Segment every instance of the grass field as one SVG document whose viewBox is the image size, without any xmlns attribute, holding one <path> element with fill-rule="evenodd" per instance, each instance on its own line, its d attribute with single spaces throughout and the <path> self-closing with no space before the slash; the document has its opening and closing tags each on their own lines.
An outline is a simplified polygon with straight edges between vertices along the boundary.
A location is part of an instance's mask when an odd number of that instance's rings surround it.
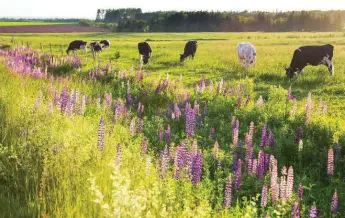
<svg viewBox="0 0 345 218">
<path fill-rule="evenodd" d="M 34 79 L 17 72 L 20 67 L 9 69 L 0 63 L 0 191 L 0 217 L 252 217 L 290 217 L 295 203 L 299 204 L 302 217 L 307 217 L 314 202 L 318 209 L 319 217 L 344 217 L 345 203 L 344 169 L 345 117 L 345 43 L 343 33 L 147 33 L 143 34 L 113 33 L 80 33 L 76 34 L 18 34 L 14 36 L 18 44 L 29 42 L 31 47 L 42 53 L 50 53 L 48 44 L 52 43 L 54 56 L 66 56 L 65 51 L 69 42 L 76 39 L 82 39 L 87 41 L 109 39 L 112 48 L 100 54 L 100 62 L 94 62 L 90 53 L 77 52 L 82 59 L 81 71 L 64 65 L 57 71 L 53 66 L 49 76 L 54 74 L 55 78 Z M 330 77 L 326 67 L 307 67 L 303 75 L 299 75 L 290 80 L 286 77 L 284 68 L 289 65 L 294 50 L 303 45 L 316 45 L 330 43 L 335 46 L 334 62 L 336 75 Z M 235 44 L 249 40 L 257 49 L 257 64 L 247 71 L 238 63 Z M 137 43 L 147 40 L 153 51 L 149 64 L 144 66 L 144 75 L 139 72 L 140 67 Z M 179 55 L 183 50 L 186 41 L 191 39 L 198 40 L 198 50 L 194 61 L 179 62 Z M 91 78 L 89 72 L 100 64 L 104 67 L 111 61 L 112 69 L 110 73 L 97 79 Z M 195 85 L 204 75 L 208 84 L 205 92 L 195 90 Z M 286 97 L 290 86 L 296 99 L 297 110 L 295 116 L 290 113 L 295 104 Z M 330 176 L 327 170 L 331 151 L 334 152 L 334 173 Z M 0 34 L 0 44 L 9 45 L 13 34 Z M 245 138 L 252 120 L 255 125 L 252 143 Z M 180 107 L 182 117 L 173 119 L 171 113 L 175 113 L 174 103 Z M 258 161 L 258 170 L 252 172 L 247 159 Z M 267 185 L 268 203 L 263 203 L 262 190 Z M 277 159 L 277 168 L 270 164 L 266 154 Z M 293 178 L 290 171 L 287 179 L 283 167 L 293 167 Z M 304 188 L 303 200 L 298 197 L 299 186 Z M 185 105 L 189 102 L 196 108 L 193 113 Z M 144 105 L 144 113 L 138 112 L 139 102 Z M 275 199 L 276 184 L 282 194 Z M 261 95 L 264 101 L 263 106 L 256 104 Z M 239 127 L 232 123 L 234 115 L 239 122 Z M 293 194 L 286 191 L 284 184 L 291 187 Z M 125 102 L 126 113 L 121 110 L 121 102 Z M 335 212 L 335 191 L 339 202 Z M 171 130 L 171 139 L 167 138 L 168 125 Z M 87 96 L 87 103 L 82 103 L 82 95 Z M 224 206 L 228 199 L 233 199 L 229 206 Z M 191 127 L 195 133 L 188 136 Z M 213 127 L 216 134 L 209 134 Z M 0 55 L 5 64 L 6 57 Z M 41 42 L 44 50 L 39 51 Z M 298 133 L 299 126 L 304 134 Z M 304 143 L 296 142 L 296 137 Z M 227 182 L 231 176 L 233 183 Z M 79 112 L 84 105 L 83 114 Z M 182 172 L 182 178 L 176 175 Z M 69 103 L 62 103 L 67 98 Z M 309 91 L 312 97 L 308 100 Z M 216 141 L 220 144 L 217 150 Z"/>
<path fill-rule="evenodd" d="M 50 25 L 75 25 L 78 23 L 76 22 L 48 22 L 30 21 L 21 21 L 23 22 L 17 21 L 0 21 L 0 27 L 3 26 L 33 26 Z"/>
</svg>

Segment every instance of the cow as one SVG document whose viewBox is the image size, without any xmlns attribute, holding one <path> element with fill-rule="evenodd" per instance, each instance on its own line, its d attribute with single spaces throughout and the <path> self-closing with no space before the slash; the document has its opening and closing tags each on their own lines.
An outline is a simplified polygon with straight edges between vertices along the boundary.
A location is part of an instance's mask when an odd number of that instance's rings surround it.
<svg viewBox="0 0 345 218">
<path fill-rule="evenodd" d="M 110 48 L 110 41 L 108 40 L 102 40 L 98 43 L 102 44 L 102 48 Z"/>
<path fill-rule="evenodd" d="M 90 48 L 90 49 L 93 55 L 94 60 L 95 58 L 95 54 L 98 53 L 98 57 L 99 57 L 99 53 L 103 51 L 101 50 L 103 50 L 101 45 L 97 42 L 93 42 L 89 44 Z"/>
<path fill-rule="evenodd" d="M 312 46 L 304 46 L 297 48 L 294 52 L 292 60 L 290 64 L 289 68 L 285 68 L 287 77 L 291 78 L 297 73 L 295 72 L 303 73 L 303 69 L 308 65 L 316 66 L 320 65 L 324 65 L 327 66 L 329 71 L 330 75 L 333 75 L 334 71 L 334 65 L 332 62 L 334 46 L 330 44 L 324 44 L 326 45 Z"/>
<path fill-rule="evenodd" d="M 146 42 L 142 42 L 138 43 L 138 48 L 141 62 L 143 62 L 143 64 L 147 64 L 149 59 L 151 56 L 152 51 L 150 45 Z"/>
<path fill-rule="evenodd" d="M 249 68 L 251 64 L 255 64 L 256 62 L 256 52 L 255 48 L 251 43 L 247 42 L 242 42 L 237 45 L 237 49 L 239 61 L 242 65 L 243 62 L 245 64 L 245 68 L 247 69 Z"/>
<path fill-rule="evenodd" d="M 187 42 L 184 48 L 184 53 L 182 54 L 180 54 L 180 62 L 182 62 L 188 57 L 192 58 L 193 61 L 197 48 L 197 41 L 192 40 Z"/>
<path fill-rule="evenodd" d="M 67 48 L 66 52 L 68 55 L 70 51 L 73 51 L 74 53 L 74 55 L 76 50 L 84 49 L 85 53 L 87 52 L 87 45 L 86 47 L 87 42 L 82 40 L 74 40 L 76 41 L 72 41 L 69 45 L 68 50 Z"/>
</svg>

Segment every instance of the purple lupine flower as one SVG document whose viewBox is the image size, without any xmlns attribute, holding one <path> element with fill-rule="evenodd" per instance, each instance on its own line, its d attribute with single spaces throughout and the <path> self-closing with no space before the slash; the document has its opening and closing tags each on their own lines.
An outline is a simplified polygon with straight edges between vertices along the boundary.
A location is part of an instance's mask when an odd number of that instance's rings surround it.
<svg viewBox="0 0 345 218">
<path fill-rule="evenodd" d="M 253 139 L 254 132 L 255 126 L 253 121 L 251 121 L 249 128 L 248 135 L 252 137 L 250 138 Z M 252 143 L 251 144 L 252 146 Z"/>
<path fill-rule="evenodd" d="M 247 133 L 246 136 L 246 148 L 245 159 L 245 163 L 247 168 L 247 172 L 250 173 L 252 169 L 252 164 L 253 148 L 248 139 L 250 137 Z"/>
<path fill-rule="evenodd" d="M 180 108 L 176 102 L 174 105 L 174 115 L 177 120 L 179 120 L 180 116 L 181 116 L 181 112 Z"/>
<path fill-rule="evenodd" d="M 267 144 L 267 124 L 266 124 L 262 127 L 261 140 L 261 146 L 266 146 Z"/>
<path fill-rule="evenodd" d="M 268 189 L 267 185 L 263 185 L 262 189 L 261 198 L 261 207 L 264 208 L 266 206 L 268 197 Z"/>
<path fill-rule="evenodd" d="M 251 176 L 252 174 L 256 175 L 257 171 L 258 160 L 257 159 L 253 159 L 252 163 L 252 167 Z"/>
<path fill-rule="evenodd" d="M 165 132 L 165 139 L 169 145 L 170 141 L 171 143 L 171 130 L 170 125 L 168 125 L 167 130 Z"/>
<path fill-rule="evenodd" d="M 139 102 L 137 112 L 138 116 L 139 116 L 143 115 L 144 111 L 144 105 Z"/>
<path fill-rule="evenodd" d="M 224 208 L 229 208 L 231 207 L 232 197 L 232 179 L 231 174 L 227 179 L 226 186 L 225 184 L 224 199 Z"/>
<path fill-rule="evenodd" d="M 264 153 L 265 154 L 264 161 L 264 172 L 265 174 L 268 170 L 269 172 L 270 158 L 270 154 Z"/>
<path fill-rule="evenodd" d="M 235 149 L 238 145 L 238 141 L 239 129 L 238 128 L 234 128 L 233 131 L 233 145 Z"/>
<path fill-rule="evenodd" d="M 293 107 L 290 113 L 291 116 L 294 117 L 296 113 L 297 109 L 297 100 L 295 99 L 293 99 Z"/>
<path fill-rule="evenodd" d="M 103 150 L 104 148 L 104 142 L 105 126 L 104 128 L 105 123 L 103 118 L 102 116 L 99 123 L 98 138 L 98 148 L 99 150 Z"/>
<path fill-rule="evenodd" d="M 161 108 L 158 108 L 157 111 L 156 115 L 159 117 L 163 116 L 162 115 L 161 110 Z"/>
<path fill-rule="evenodd" d="M 268 144 L 270 147 L 274 147 L 275 143 L 274 137 L 272 132 L 273 131 L 269 130 L 268 139 Z"/>
<path fill-rule="evenodd" d="M 235 187 L 237 189 L 239 189 L 241 185 L 242 179 L 242 160 L 240 159 L 238 159 L 236 174 Z"/>
<path fill-rule="evenodd" d="M 327 173 L 329 175 L 333 175 L 334 173 L 334 154 L 332 146 L 331 148 L 329 148 L 328 152 Z"/>
<path fill-rule="evenodd" d="M 193 137 L 194 135 L 194 131 L 196 123 L 195 120 L 195 111 L 191 108 L 189 104 L 187 103 L 185 111 L 185 121 L 186 125 L 185 129 L 187 137 Z"/>
<path fill-rule="evenodd" d="M 158 131 L 159 141 L 160 143 L 163 142 L 163 129 L 161 126 Z"/>
<path fill-rule="evenodd" d="M 146 138 L 144 138 L 141 143 L 141 153 L 142 155 L 147 154 L 148 143 Z"/>
<path fill-rule="evenodd" d="M 131 136 L 134 136 L 135 134 L 135 121 L 134 117 L 131 121 L 130 125 L 129 129 L 130 127 L 130 132 Z"/>
<path fill-rule="evenodd" d="M 318 218 L 318 211 L 316 206 L 314 202 L 313 205 L 310 209 L 309 212 L 309 218 Z"/>
<path fill-rule="evenodd" d="M 287 179 L 286 194 L 287 199 L 291 199 L 292 198 L 293 188 L 294 178 L 294 174 L 292 166 L 290 166 L 288 170 Z"/>
<path fill-rule="evenodd" d="M 245 106 L 246 108 L 251 100 L 251 95 L 248 95 L 248 96 L 245 103 Z"/>
<path fill-rule="evenodd" d="M 66 86 L 61 93 L 60 98 L 60 103 L 61 113 L 64 114 L 66 112 L 67 106 L 69 102 L 70 97 L 68 92 L 68 88 Z"/>
<path fill-rule="evenodd" d="M 300 140 L 301 141 L 303 137 L 303 131 L 302 127 L 299 127 L 297 131 L 296 143 L 299 144 Z"/>
<path fill-rule="evenodd" d="M 337 192 L 336 189 L 332 197 L 331 208 L 331 213 L 333 214 L 337 213 L 338 207 L 338 199 Z"/>
<path fill-rule="evenodd" d="M 219 170 L 222 166 L 222 161 L 219 159 L 217 163 L 217 167 Z"/>
<path fill-rule="evenodd" d="M 210 131 L 210 136 L 214 141 L 216 138 L 216 133 L 214 128 L 211 128 Z"/>
<path fill-rule="evenodd" d="M 137 133 L 140 134 L 141 134 L 143 129 L 144 121 L 143 119 L 139 118 L 138 120 L 137 129 Z"/>
<path fill-rule="evenodd" d="M 185 143 L 181 143 L 181 145 L 176 147 L 176 152 L 174 164 L 175 171 L 174 172 L 174 177 L 175 179 L 179 179 L 181 178 L 181 174 L 184 166 L 185 166 L 187 154 L 187 150 L 184 144 Z"/>
<path fill-rule="evenodd" d="M 271 181 L 272 197 L 272 201 L 275 202 L 278 200 L 279 196 L 279 191 L 278 176 L 277 161 L 274 157 L 270 160 L 272 160 L 271 166 L 272 165 L 271 177 Z"/>
<path fill-rule="evenodd" d="M 304 188 L 302 185 L 299 185 L 298 190 L 298 198 L 301 202 L 303 200 L 303 196 Z"/>
<path fill-rule="evenodd" d="M 261 179 L 263 178 L 265 163 L 265 156 L 264 152 L 260 150 L 258 156 L 257 174 L 258 178 Z"/>
<path fill-rule="evenodd" d="M 238 109 L 240 109 L 242 104 L 242 97 L 240 96 L 239 95 L 236 107 Z"/>
<path fill-rule="evenodd" d="M 297 202 L 295 202 L 292 206 L 291 218 L 299 218 L 301 217 L 300 212 L 300 204 Z"/>
<path fill-rule="evenodd" d="M 291 100 L 295 99 L 295 96 L 292 95 L 292 92 L 291 85 L 288 90 L 287 99 L 287 100 Z"/>
<path fill-rule="evenodd" d="M 198 151 L 196 155 L 194 157 L 192 163 L 191 172 L 192 176 L 192 180 L 191 180 L 194 185 L 195 185 L 200 182 L 201 178 L 202 170 L 203 159 L 203 155 L 201 151 Z"/>
<path fill-rule="evenodd" d="M 105 107 L 110 107 L 112 103 L 112 94 L 110 93 L 106 93 L 104 96 L 105 100 L 104 105 L 105 103 Z"/>
<path fill-rule="evenodd" d="M 170 160 L 169 156 L 169 152 L 167 148 L 166 148 L 160 153 L 159 162 L 159 168 L 160 166 L 159 170 L 160 178 L 166 178 L 168 171 L 169 160 Z"/>
<path fill-rule="evenodd" d="M 214 145 L 214 159 L 217 160 L 218 158 L 219 144 L 217 140 Z"/>
<path fill-rule="evenodd" d="M 284 166 L 281 171 L 282 176 L 281 174 L 280 185 L 280 198 L 284 200 L 285 198 L 286 200 L 286 196 L 287 180 L 287 170 L 285 166 Z"/>
<path fill-rule="evenodd" d="M 128 86 L 128 89 L 126 99 L 126 103 L 127 105 L 131 105 L 133 103 L 133 99 L 131 95 L 130 89 Z"/>
</svg>

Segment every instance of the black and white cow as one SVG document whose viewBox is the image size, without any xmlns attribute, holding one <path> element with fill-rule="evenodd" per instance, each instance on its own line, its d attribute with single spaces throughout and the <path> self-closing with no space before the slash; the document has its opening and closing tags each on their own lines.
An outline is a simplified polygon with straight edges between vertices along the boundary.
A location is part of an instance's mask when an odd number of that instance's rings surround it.
<svg viewBox="0 0 345 218">
<path fill-rule="evenodd" d="M 180 54 L 180 62 L 183 62 L 187 57 L 191 57 L 193 61 L 197 48 L 197 41 L 188 41 L 185 46 L 184 51 L 184 53 L 182 54 Z"/>
<path fill-rule="evenodd" d="M 90 47 L 91 51 L 93 51 L 97 53 L 101 52 L 102 50 L 102 46 L 97 42 L 92 42 L 91 44 L 90 42 Z"/>
<path fill-rule="evenodd" d="M 100 44 L 102 44 L 102 48 L 110 48 L 110 41 L 108 40 L 102 40 L 101 39 Z"/>
<path fill-rule="evenodd" d="M 138 44 L 138 48 L 141 62 L 142 60 L 143 62 L 143 64 L 147 64 L 149 59 L 151 56 L 152 51 L 150 45 L 146 42 L 141 42 L 139 43 Z"/>
<path fill-rule="evenodd" d="M 87 42 L 82 40 L 74 40 L 76 41 L 72 41 L 69 45 L 68 50 L 67 48 L 66 52 L 68 55 L 70 51 L 73 51 L 75 53 L 76 50 L 84 49 L 85 53 L 87 52 L 87 45 L 86 47 Z"/>
<path fill-rule="evenodd" d="M 288 78 L 292 78 L 296 73 L 297 72 L 303 72 L 303 68 L 309 65 L 315 66 L 319 65 L 323 65 L 327 66 L 330 74 L 333 75 L 334 71 L 334 65 L 332 62 L 334 46 L 330 44 L 325 44 L 327 45 L 315 46 L 304 46 L 300 47 L 294 51 L 293 57 L 289 68 L 286 68 L 286 74 Z"/>
</svg>

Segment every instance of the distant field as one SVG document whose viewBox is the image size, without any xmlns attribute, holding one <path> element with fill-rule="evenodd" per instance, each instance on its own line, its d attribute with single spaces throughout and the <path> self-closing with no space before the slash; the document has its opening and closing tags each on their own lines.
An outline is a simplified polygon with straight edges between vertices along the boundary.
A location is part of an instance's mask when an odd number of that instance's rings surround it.
<svg viewBox="0 0 345 218">
<path fill-rule="evenodd" d="M 42 22 L 32 21 L 34 22 L 29 21 L 17 22 L 18 21 L 12 22 L 5 21 L 5 22 L 0 21 L 0 27 L 3 26 L 34 26 L 51 25 L 75 25 L 78 23 L 76 22 Z"/>
</svg>

